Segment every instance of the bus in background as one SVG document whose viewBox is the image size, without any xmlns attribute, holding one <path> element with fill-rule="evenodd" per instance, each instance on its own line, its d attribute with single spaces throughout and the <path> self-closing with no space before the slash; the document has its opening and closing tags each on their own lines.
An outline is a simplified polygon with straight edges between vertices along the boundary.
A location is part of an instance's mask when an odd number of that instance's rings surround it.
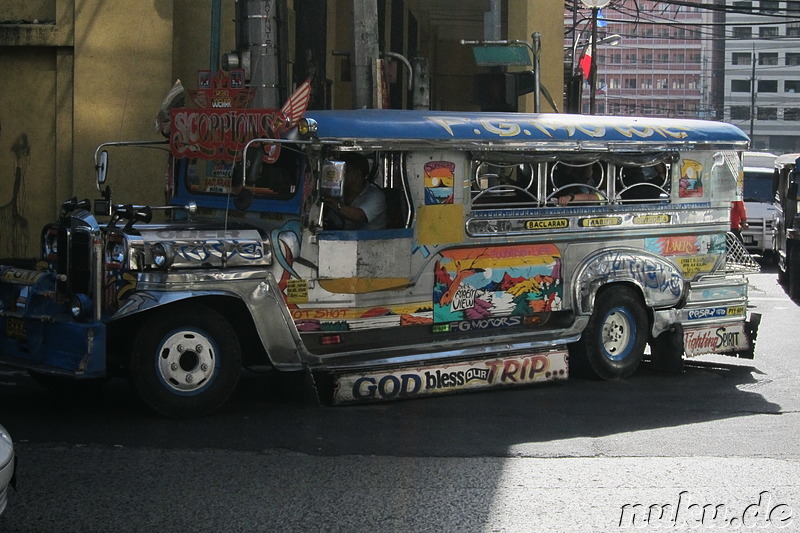
<svg viewBox="0 0 800 533">
<path fill-rule="evenodd" d="M 800 178 L 797 173 L 797 165 L 800 158 L 800 153 L 780 155 L 775 162 L 774 181 L 773 185 L 775 213 L 775 253 L 778 263 L 778 280 L 787 287 L 790 297 L 795 300 L 800 300 L 800 218 L 798 218 L 798 185 Z"/>
<path fill-rule="evenodd" d="M 759 255 L 766 259 L 773 255 L 774 248 L 773 227 L 773 222 L 775 214 L 775 207 L 773 203 L 774 195 L 772 188 L 773 175 L 777 156 L 771 153 L 759 152 L 744 152 L 742 158 L 744 174 L 744 184 L 743 197 L 747 214 L 747 227 L 742 230 L 742 238 L 746 249 L 752 254 Z"/>
</svg>

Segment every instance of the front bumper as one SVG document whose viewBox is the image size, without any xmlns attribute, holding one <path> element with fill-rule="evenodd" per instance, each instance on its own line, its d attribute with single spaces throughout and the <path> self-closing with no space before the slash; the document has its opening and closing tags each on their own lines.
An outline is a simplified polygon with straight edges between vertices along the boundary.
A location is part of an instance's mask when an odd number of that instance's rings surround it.
<svg viewBox="0 0 800 533">
<path fill-rule="evenodd" d="M 68 303 L 59 301 L 55 287 L 55 274 L 2 267 L 0 271 L 0 362 L 13 367 L 42 372 L 66 375 L 78 378 L 96 378 L 106 376 L 105 348 L 106 344 L 106 328 L 103 323 L 92 321 L 78 321 L 71 315 Z"/>
</svg>

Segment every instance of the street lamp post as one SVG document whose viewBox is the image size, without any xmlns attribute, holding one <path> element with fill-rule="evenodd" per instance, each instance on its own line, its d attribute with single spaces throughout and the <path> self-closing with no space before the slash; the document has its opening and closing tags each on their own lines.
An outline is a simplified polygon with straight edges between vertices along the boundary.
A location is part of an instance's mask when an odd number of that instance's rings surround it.
<svg viewBox="0 0 800 533">
<path fill-rule="evenodd" d="M 581 0 L 581 3 L 592 10 L 591 27 L 591 40 L 592 52 L 590 64 L 589 83 L 590 81 L 590 115 L 595 114 L 596 106 L 596 67 L 597 55 L 596 51 L 597 37 L 597 27 L 598 11 L 608 4 L 611 0 Z"/>
</svg>

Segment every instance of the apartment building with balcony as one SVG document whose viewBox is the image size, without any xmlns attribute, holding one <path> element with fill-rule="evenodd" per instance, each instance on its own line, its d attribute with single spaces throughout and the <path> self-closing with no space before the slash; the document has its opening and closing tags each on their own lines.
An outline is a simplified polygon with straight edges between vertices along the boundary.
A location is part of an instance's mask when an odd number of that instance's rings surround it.
<svg viewBox="0 0 800 533">
<path fill-rule="evenodd" d="M 751 136 L 753 149 L 781 153 L 800 151 L 800 1 L 768 1 L 727 1 L 726 30 L 724 105 L 725 120 L 737 125 Z"/>
</svg>

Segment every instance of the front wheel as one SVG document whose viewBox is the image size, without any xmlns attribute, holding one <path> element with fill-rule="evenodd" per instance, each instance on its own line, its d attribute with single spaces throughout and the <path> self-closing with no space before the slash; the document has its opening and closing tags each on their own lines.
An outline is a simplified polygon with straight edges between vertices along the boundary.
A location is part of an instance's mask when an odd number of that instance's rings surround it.
<svg viewBox="0 0 800 533">
<path fill-rule="evenodd" d="M 610 380 L 627 378 L 635 372 L 641 362 L 648 335 L 647 326 L 646 310 L 638 293 L 630 287 L 624 286 L 605 287 L 597 296 L 594 310 L 578 343 L 580 352 L 595 375 L 602 379 Z"/>
<path fill-rule="evenodd" d="M 158 413 L 174 417 L 189 417 L 205 415 L 221 407 L 229 398 L 236 388 L 241 366 L 241 349 L 235 331 L 227 320 L 217 312 L 207 307 L 184 305 L 174 309 L 165 309 L 153 315 L 144 325 L 134 341 L 131 364 L 131 377 L 135 387 L 145 403 Z"/>
</svg>

